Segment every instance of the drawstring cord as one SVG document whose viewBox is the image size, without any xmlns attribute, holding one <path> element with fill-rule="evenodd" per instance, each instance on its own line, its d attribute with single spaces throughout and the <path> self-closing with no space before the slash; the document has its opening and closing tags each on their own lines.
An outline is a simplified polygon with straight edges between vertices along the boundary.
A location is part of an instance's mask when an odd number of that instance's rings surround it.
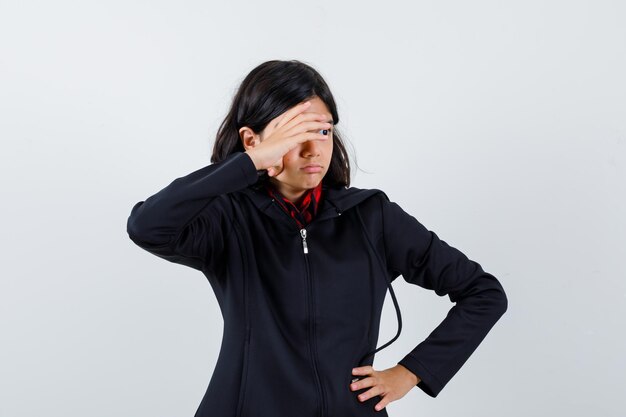
<svg viewBox="0 0 626 417">
<path fill-rule="evenodd" d="M 391 340 L 374 350 L 364 355 L 359 362 L 359 366 L 362 366 L 365 359 L 388 346 L 398 338 L 401 332 L 402 325 L 401 312 L 392 286 L 387 276 L 388 275 L 383 266 L 384 264 L 379 254 L 376 250 L 370 238 L 360 213 L 358 203 L 356 206 L 356 213 L 362 227 L 361 229 L 365 236 L 368 242 L 372 252 L 376 255 L 380 267 L 383 272 L 383 276 L 388 287 L 394 304 L 397 315 L 398 326 L 398 330 L 395 336 Z"/>
</svg>

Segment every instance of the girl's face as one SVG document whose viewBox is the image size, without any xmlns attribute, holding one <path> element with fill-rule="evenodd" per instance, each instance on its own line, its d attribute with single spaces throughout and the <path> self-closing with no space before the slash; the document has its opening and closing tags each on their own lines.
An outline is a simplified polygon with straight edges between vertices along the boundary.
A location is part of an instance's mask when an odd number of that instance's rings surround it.
<svg viewBox="0 0 626 417">
<path fill-rule="evenodd" d="M 316 187 L 320 182 L 328 170 L 332 156 L 333 146 L 333 127 L 329 129 L 327 140 L 311 140 L 301 143 L 282 157 L 283 169 L 281 173 L 276 176 L 269 178 L 269 181 L 278 189 L 280 193 L 291 201 L 297 203 L 299 198 L 309 189 Z M 324 102 L 318 96 L 311 99 L 311 105 L 304 113 L 310 112 L 326 114 L 329 122 L 332 120 L 332 116 Z M 318 170 L 307 170 L 303 168 L 310 164 L 317 164 L 322 167 Z M 265 129 L 261 135 L 265 138 Z"/>
</svg>

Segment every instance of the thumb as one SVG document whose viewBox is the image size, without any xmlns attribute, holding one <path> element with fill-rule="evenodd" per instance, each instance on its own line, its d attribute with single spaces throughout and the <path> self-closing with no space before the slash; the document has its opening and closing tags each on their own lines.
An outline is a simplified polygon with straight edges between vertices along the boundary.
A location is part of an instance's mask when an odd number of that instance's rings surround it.
<svg viewBox="0 0 626 417">
<path fill-rule="evenodd" d="M 269 168 L 268 169 L 268 174 L 270 177 L 274 177 L 278 175 L 282 172 L 283 168 L 283 164 L 282 157 L 281 157 Z"/>
</svg>

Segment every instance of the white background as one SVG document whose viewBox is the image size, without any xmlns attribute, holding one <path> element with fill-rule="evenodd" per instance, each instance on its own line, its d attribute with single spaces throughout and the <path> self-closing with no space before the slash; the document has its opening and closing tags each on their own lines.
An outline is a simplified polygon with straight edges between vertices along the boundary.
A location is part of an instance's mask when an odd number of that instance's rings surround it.
<svg viewBox="0 0 626 417">
<path fill-rule="evenodd" d="M 253 67 L 269 59 L 298 59 L 315 67 L 325 78 L 335 96 L 353 164 L 353 186 L 382 189 L 423 224 L 496 276 L 507 290 L 509 309 L 458 373 L 434 400 L 417 388 L 387 407 L 390 416 L 623 416 L 625 406 L 626 252 L 626 4 L 619 1 L 452 1 L 360 3 L 352 2 L 64 1 L 1 1 L 0 6 L 1 267 L 0 296 L 0 416 L 124 417 L 193 416 L 206 389 L 220 348 L 222 320 L 212 288 L 200 272 L 164 261 L 135 246 L 125 233 L 130 207 L 182 176 L 208 163 L 215 134 L 239 83 Z M 391 367 L 430 333 L 452 305 L 448 299 L 398 279 L 394 284 L 404 318 L 402 337 L 376 355 L 375 368 Z M 395 311 L 388 294 L 378 346 L 392 338 L 397 329 Z"/>
</svg>

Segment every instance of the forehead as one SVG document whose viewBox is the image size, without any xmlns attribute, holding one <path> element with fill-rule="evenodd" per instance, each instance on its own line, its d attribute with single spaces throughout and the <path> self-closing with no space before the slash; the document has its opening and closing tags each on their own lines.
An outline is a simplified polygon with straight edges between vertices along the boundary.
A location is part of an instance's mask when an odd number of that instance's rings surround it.
<svg viewBox="0 0 626 417">
<path fill-rule="evenodd" d="M 327 121 L 332 122 L 332 116 L 328 108 L 324 102 L 318 97 L 313 97 L 315 98 L 310 99 L 311 105 L 304 113 L 319 113 L 327 115 Z"/>
</svg>

